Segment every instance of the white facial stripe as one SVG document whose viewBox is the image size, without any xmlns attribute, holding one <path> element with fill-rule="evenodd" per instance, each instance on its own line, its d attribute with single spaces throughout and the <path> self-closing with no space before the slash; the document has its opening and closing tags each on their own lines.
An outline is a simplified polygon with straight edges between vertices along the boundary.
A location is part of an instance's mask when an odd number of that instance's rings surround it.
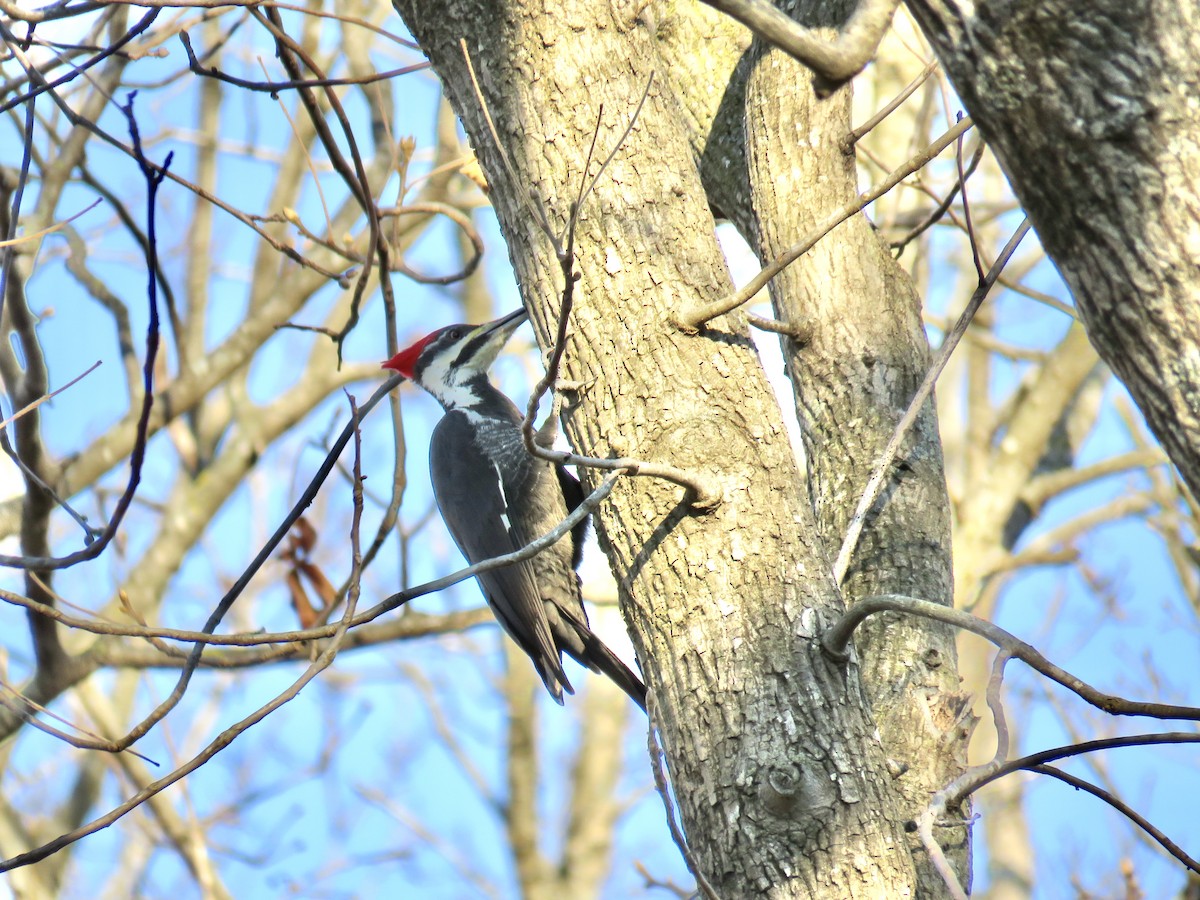
<svg viewBox="0 0 1200 900">
<path fill-rule="evenodd" d="M 452 380 L 455 373 L 450 366 L 456 354 L 443 352 L 433 359 L 420 374 L 419 383 L 448 407 L 467 406 L 472 402 L 472 393 L 460 383 Z M 457 373 L 461 378 L 469 378 L 473 372 L 459 369 Z"/>
</svg>

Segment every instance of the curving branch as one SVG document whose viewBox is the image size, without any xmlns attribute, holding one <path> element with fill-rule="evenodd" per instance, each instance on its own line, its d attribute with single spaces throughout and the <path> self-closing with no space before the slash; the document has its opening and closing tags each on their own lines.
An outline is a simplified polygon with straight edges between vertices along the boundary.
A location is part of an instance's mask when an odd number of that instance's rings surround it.
<svg viewBox="0 0 1200 900">
<path fill-rule="evenodd" d="M 1200 876 L 1200 863 L 1181 848 L 1135 809 L 1107 790 L 1049 765 L 1041 764 L 1027 767 L 1027 771 L 1049 776 L 1064 782 L 1077 790 L 1082 790 L 1102 800 L 1139 827 L 1173 857 L 1194 873 Z"/>
<path fill-rule="evenodd" d="M 706 4 L 722 12 L 746 26 L 760 39 L 782 50 L 817 74 L 818 95 L 827 95 L 860 72 L 873 58 L 899 4 L 899 0 L 859 0 L 858 7 L 842 27 L 833 41 L 826 39 L 817 29 L 804 27 L 767 0 L 703 0 Z"/>
<path fill-rule="evenodd" d="M 169 153 L 161 166 L 150 163 L 143 154 L 141 141 L 133 111 L 133 95 L 122 108 L 128 121 L 132 144 L 139 167 L 147 185 L 147 233 L 149 237 L 146 259 L 149 274 L 147 292 L 149 315 L 146 340 L 146 354 L 143 366 L 143 397 L 136 428 L 136 436 L 130 461 L 130 472 L 128 482 L 105 528 L 83 549 L 62 557 L 49 557 L 40 555 L 0 556 L 0 566 L 32 570 L 47 571 L 66 568 L 99 556 L 114 537 L 137 491 L 144 461 L 153 395 L 154 372 L 159 342 L 159 321 L 157 300 L 158 270 L 157 242 L 155 224 L 157 191 L 170 167 L 173 154 Z"/>
<path fill-rule="evenodd" d="M 849 643 L 856 627 L 870 616 L 883 612 L 899 612 L 934 619 L 982 636 L 996 645 L 1014 658 L 1019 659 L 1041 674 L 1071 691 L 1091 705 L 1112 715 L 1200 721 L 1200 708 L 1130 700 L 1098 690 L 1050 661 L 1032 646 L 996 625 L 965 612 L 920 599 L 898 595 L 881 595 L 862 599 L 849 608 L 821 637 L 822 649 L 829 658 L 840 663 L 848 662 Z"/>
</svg>

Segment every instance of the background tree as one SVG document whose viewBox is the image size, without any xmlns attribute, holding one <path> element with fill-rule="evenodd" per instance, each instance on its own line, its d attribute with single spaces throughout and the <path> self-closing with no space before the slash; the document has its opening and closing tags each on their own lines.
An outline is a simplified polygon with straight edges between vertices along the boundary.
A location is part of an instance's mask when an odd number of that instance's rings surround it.
<svg viewBox="0 0 1200 900">
<path fill-rule="evenodd" d="M 6 235 L 0 375 L 17 410 L 101 360 L 109 363 L 8 426 L 21 481 L 0 514 L 11 548 L 2 731 L 7 736 L 0 836 L 13 893 L 30 897 L 191 891 L 214 897 L 395 889 L 580 897 L 683 882 L 651 785 L 667 771 L 699 887 L 723 896 L 943 895 L 970 881 L 963 802 L 1010 755 L 1117 733 L 1039 677 L 1019 680 L 996 732 L 981 701 L 973 753 L 993 767 L 963 769 L 976 697 L 1000 710 L 999 672 L 985 643 L 963 637 L 960 685 L 951 625 L 905 598 L 858 627 L 848 663 L 820 642 L 847 605 L 913 597 L 994 619 L 1032 596 L 1011 621 L 1057 662 L 1115 693 L 1158 702 L 1137 712 L 1192 720 L 1162 624 L 1195 653 L 1194 507 L 1087 340 L 1109 355 L 1187 481 L 1195 262 L 1188 263 L 1196 136 L 1185 50 L 1197 33 L 1187 11 L 1089 9 L 971 19 L 948 3 L 912 6 L 1079 301 L 1087 333 L 1031 238 L 1009 259 L 1022 216 L 988 150 L 963 121 L 920 31 L 902 14 L 853 92 L 840 83 L 871 57 L 894 4 L 820 4 L 786 21 L 694 6 L 399 5 L 422 53 L 402 38 L 387 6 L 171 8 L 57 4 L 34 12 L 5 3 L 2 100 L 12 132 L 0 170 Z M 395 614 L 394 589 L 454 568 L 428 495 L 422 442 L 437 413 L 426 399 L 401 391 L 360 424 L 340 388 L 373 378 L 399 339 L 457 319 L 479 321 L 518 302 L 498 251 L 497 220 L 539 340 L 559 377 L 570 448 L 589 457 L 626 459 L 596 522 L 639 660 L 653 692 L 649 769 L 642 724 L 612 687 L 593 677 L 569 708 L 547 712 L 524 659 L 499 674 L 496 654 L 448 656 L 496 640 L 495 629 L 459 634 L 489 617 L 469 584 Z M 1082 890 L 1179 884 L 1181 862 L 1131 850 L 1118 868 L 1057 847 L 1033 869 L 1055 823 L 1010 775 L 983 794 L 986 888 L 996 897 L 1077 878 Z M 931 365 L 926 328 L 941 334 L 998 279 L 939 386 L 939 413 L 917 392 Z M 741 306 L 772 276 L 769 296 L 792 394 L 777 404 L 769 378 L 774 339 L 754 341 Z M 1164 604 L 1113 575 L 1150 551 Z M 305 485 L 338 439 L 348 448 L 306 513 Z M 1075 772 L 1115 794 L 1129 774 L 1091 758 Z M 480 174 L 420 56 L 427 53 L 479 156 Z M 751 272 L 750 254 L 777 264 L 738 293 L 728 269 Z M 915 395 L 915 419 L 893 459 L 880 459 Z M 1155 820 L 1181 811 L 1142 790 L 1133 799 Z M 518 394 L 542 373 L 505 364 L 502 373 Z M 291 508 L 304 516 L 280 545 L 267 540 Z M 594 554 L 585 579 L 592 600 L 608 601 Z M 993 633 L 1013 656 L 1038 663 L 1030 649 Z M 225 636 L 199 656 L 197 630 Z"/>
</svg>

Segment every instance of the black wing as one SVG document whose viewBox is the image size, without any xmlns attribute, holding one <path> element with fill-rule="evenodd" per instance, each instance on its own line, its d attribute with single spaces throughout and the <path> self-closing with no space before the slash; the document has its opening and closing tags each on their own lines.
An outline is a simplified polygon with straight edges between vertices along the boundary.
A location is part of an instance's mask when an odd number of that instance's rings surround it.
<svg viewBox="0 0 1200 900">
<path fill-rule="evenodd" d="M 555 465 L 555 472 L 567 509 L 568 513 L 573 512 L 585 500 L 585 494 L 579 480 L 561 465 Z M 589 517 L 584 517 L 577 525 L 572 528 L 571 538 L 572 542 L 572 566 L 577 569 L 582 561 L 583 549 L 589 525 Z"/>
<path fill-rule="evenodd" d="M 472 564 L 518 550 L 538 535 L 525 535 L 514 529 L 506 511 L 509 499 L 518 498 L 527 480 L 537 476 L 514 428 L 512 456 L 504 455 L 504 466 L 498 466 L 480 449 L 475 439 L 478 429 L 472 427 L 466 411 L 449 410 L 433 431 L 430 450 L 430 471 L 435 497 L 447 527 L 464 556 Z M 477 575 L 485 596 L 503 628 L 531 658 L 548 690 L 561 705 L 563 690 L 574 693 L 561 664 L 561 658 L 552 635 L 530 561 L 527 560 Z"/>
</svg>

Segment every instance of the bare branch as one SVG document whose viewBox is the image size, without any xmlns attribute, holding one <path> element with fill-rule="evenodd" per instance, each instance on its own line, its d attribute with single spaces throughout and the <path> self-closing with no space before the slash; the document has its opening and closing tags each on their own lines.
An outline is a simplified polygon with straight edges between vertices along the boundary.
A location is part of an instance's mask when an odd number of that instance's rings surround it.
<svg viewBox="0 0 1200 900">
<path fill-rule="evenodd" d="M 828 84 L 819 85 L 818 94 L 827 94 L 859 73 L 873 58 L 880 42 L 891 21 L 899 0 L 859 0 L 858 7 L 832 42 L 817 34 L 818 30 L 804 27 L 788 16 L 767 0 L 704 0 L 707 4 L 739 21 L 766 42 L 782 50 L 810 69 Z"/>
<path fill-rule="evenodd" d="M 821 642 L 824 652 L 835 661 L 845 661 L 850 640 L 854 630 L 867 617 L 882 612 L 902 612 L 937 620 L 982 636 L 1046 677 L 1071 691 L 1091 705 L 1111 715 L 1131 716 L 1200 721 L 1200 708 L 1130 700 L 1098 690 L 1050 661 L 1032 646 L 996 625 L 965 612 L 920 599 L 898 595 L 878 595 L 861 599 L 851 607 L 822 635 Z"/>
<path fill-rule="evenodd" d="M 847 136 L 847 149 L 853 146 L 894 112 L 939 68 L 939 63 L 936 59 L 929 62 L 921 72 L 904 88 L 899 92 L 883 107 L 863 123 L 850 132 Z"/>
<path fill-rule="evenodd" d="M 1136 810 L 1109 791 L 1070 774 L 1048 765 L 1041 764 L 1028 767 L 1028 771 L 1050 776 L 1060 780 L 1078 790 L 1082 790 L 1102 800 L 1139 827 L 1173 857 L 1194 873 L 1200 875 L 1200 862 L 1190 856 Z"/>
<path fill-rule="evenodd" d="M 789 265 L 810 249 L 837 226 L 889 191 L 904 179 L 927 164 L 974 124 L 969 117 L 965 117 L 924 150 L 899 167 L 873 188 L 831 212 L 802 239 L 777 257 L 742 288 L 725 298 L 697 309 L 685 312 L 675 319 L 674 324 L 685 332 L 694 333 L 712 319 L 730 312 L 750 300 Z"/>
<path fill-rule="evenodd" d="M 999 275 L 1031 226 L 1026 217 L 1009 240 L 973 294 L 953 330 L 946 335 L 935 359 L 895 430 L 874 469 L 847 529 L 846 535 L 834 565 L 834 576 L 839 586 L 844 579 L 867 517 L 878 497 L 888 471 L 905 436 L 920 413 L 922 407 L 932 392 L 938 378 L 978 308 L 990 291 Z"/>
</svg>

